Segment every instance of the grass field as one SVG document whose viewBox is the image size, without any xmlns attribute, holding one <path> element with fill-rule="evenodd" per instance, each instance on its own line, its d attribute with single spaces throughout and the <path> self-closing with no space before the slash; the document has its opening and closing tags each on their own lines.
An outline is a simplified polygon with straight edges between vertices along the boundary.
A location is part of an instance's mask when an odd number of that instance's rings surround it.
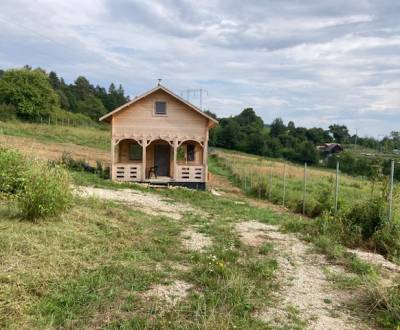
<svg viewBox="0 0 400 330">
<path fill-rule="evenodd" d="M 18 121 L 0 122 L 0 135 L 4 135 L 27 138 L 44 143 L 69 143 L 77 145 L 95 148 L 108 151 L 110 143 L 110 131 L 106 126 L 90 127 L 80 127 L 48 125 L 46 124 L 25 123 Z"/>
<path fill-rule="evenodd" d="M 250 190 L 246 178 L 245 196 L 230 186 L 229 180 L 243 187 L 243 178 L 233 176 L 229 163 L 243 167 L 243 174 L 252 169 L 268 174 L 273 168 L 273 180 L 279 181 L 282 163 L 247 155 L 224 152 L 220 159 L 210 159 L 210 170 L 230 187 L 216 186 L 223 194 L 217 197 L 211 193 L 182 189 L 155 190 L 132 184 L 118 184 L 84 172 L 70 172 L 75 186 L 88 186 L 106 189 L 110 192 L 128 189 L 140 198 L 145 194 L 151 195 L 156 201 L 173 207 L 180 215 L 178 219 L 170 214 L 147 209 L 150 204 L 123 203 L 97 198 L 75 197 L 72 208 L 60 217 L 50 217 L 35 223 L 22 220 L 10 200 L 0 197 L 0 329 L 60 329 L 303 329 L 313 325 L 319 317 L 334 324 L 375 328 L 379 326 L 390 328 L 399 321 L 396 295 L 371 298 L 370 289 L 379 286 L 382 269 L 359 259 L 329 236 L 313 235 L 313 222 L 290 213 L 275 210 L 258 198 L 258 190 Z M 84 146 L 105 152 L 108 132 L 100 129 L 46 127 L 8 122 L 7 136 L 19 136 L 42 143 L 60 145 L 67 141 L 78 148 Z M 352 190 L 369 192 L 372 183 L 347 176 L 349 199 L 357 195 Z M 322 179 L 331 188 L 331 172 L 311 169 L 315 186 Z M 301 181 L 302 169 L 292 165 L 293 188 Z M 282 316 L 278 324 L 263 316 L 271 310 Z M 188 248 L 186 244 L 198 241 L 211 243 L 201 249 Z M 306 301 L 307 305 L 297 305 L 296 296 Z M 297 232 L 306 242 L 290 235 Z M 277 201 L 280 200 L 279 189 L 275 188 Z M 307 294 L 297 289 L 310 288 Z M 262 167 L 269 164 L 265 173 Z"/>
<path fill-rule="evenodd" d="M 236 152 L 217 150 L 214 156 L 217 163 L 228 170 L 233 182 L 247 193 L 256 197 L 269 200 L 277 204 L 283 204 L 285 197 L 285 206 L 296 212 L 302 212 L 304 195 L 304 167 L 296 164 Z M 305 211 L 307 215 L 314 216 L 318 215 L 325 210 L 334 210 L 336 185 L 336 173 L 330 170 L 308 167 L 307 175 Z M 369 199 L 373 195 L 378 195 L 382 193 L 380 184 L 360 177 L 354 177 L 340 173 L 339 180 L 339 195 L 338 204 L 339 210 L 346 208 L 358 201 Z M 394 212 L 398 214 L 399 199 L 395 199 L 394 204 Z M 284 192 L 284 179 L 286 183 L 286 187 Z M 397 192 L 398 186 L 394 186 Z M 286 179 L 284 178 L 286 170 Z"/>
<path fill-rule="evenodd" d="M 258 322 L 250 317 L 251 308 L 269 303 L 269 293 L 274 284 L 272 277 L 277 263 L 268 255 L 262 261 L 254 258 L 258 251 L 244 248 L 240 245 L 237 235 L 231 231 L 231 224 L 236 218 L 275 222 L 279 220 L 271 211 L 236 204 L 231 200 L 225 199 L 217 201 L 209 194 L 193 191 L 175 190 L 166 192 L 164 199 L 187 202 L 209 212 L 201 217 L 187 212 L 179 222 L 164 216 L 150 216 L 137 209 L 122 207 L 117 204 L 93 199 L 76 199 L 74 208 L 60 219 L 48 219 L 38 224 L 16 220 L 5 203 L 0 204 L 2 217 L 0 236 L 1 282 L 0 327 L 13 328 L 71 327 L 76 328 L 101 326 L 108 323 L 108 317 L 114 320 L 108 327 L 130 327 L 138 329 L 149 327 L 189 327 L 195 325 L 206 328 L 257 327 Z M 140 299 L 140 294 L 152 285 L 169 283 L 174 280 L 182 280 L 194 284 L 200 291 L 192 293 L 185 302 L 170 310 L 165 310 L 155 302 Z M 189 226 L 194 226 L 214 240 L 214 246 L 205 253 L 186 251 L 180 244 L 180 233 Z M 164 313 L 162 318 L 156 316 L 161 309 Z M 240 257 L 248 260 L 243 264 L 238 261 Z M 254 287 L 263 287 L 255 294 Z M 105 186 L 110 187 L 105 180 Z"/>
</svg>

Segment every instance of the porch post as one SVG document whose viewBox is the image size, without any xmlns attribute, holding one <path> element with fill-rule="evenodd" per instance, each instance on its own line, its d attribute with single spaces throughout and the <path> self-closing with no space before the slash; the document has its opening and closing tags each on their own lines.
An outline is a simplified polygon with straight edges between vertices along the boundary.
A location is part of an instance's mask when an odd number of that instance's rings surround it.
<svg viewBox="0 0 400 330">
<path fill-rule="evenodd" d="M 142 139 L 142 180 L 143 182 L 146 178 L 146 153 L 147 143 L 147 139 Z"/>
<path fill-rule="evenodd" d="M 177 157 L 178 141 L 176 137 L 173 142 L 173 178 L 175 181 L 178 180 L 178 170 L 177 161 Z"/>
<path fill-rule="evenodd" d="M 204 141 L 203 150 L 203 159 L 204 177 L 204 182 L 207 182 L 208 180 L 208 139 Z"/>
<path fill-rule="evenodd" d="M 114 180 L 114 170 L 115 154 L 115 148 L 114 139 L 111 139 L 111 157 L 110 170 L 110 174 L 111 180 Z"/>
</svg>

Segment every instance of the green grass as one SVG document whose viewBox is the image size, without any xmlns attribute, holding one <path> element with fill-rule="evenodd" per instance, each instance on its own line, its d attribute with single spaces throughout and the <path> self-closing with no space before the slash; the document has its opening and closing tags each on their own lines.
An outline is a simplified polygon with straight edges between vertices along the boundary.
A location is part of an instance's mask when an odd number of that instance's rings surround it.
<svg viewBox="0 0 400 330">
<path fill-rule="evenodd" d="M 19 121 L 1 122 L 0 120 L 0 134 L 28 138 L 45 143 L 69 143 L 84 146 L 96 148 L 104 150 L 109 150 L 110 140 L 110 132 L 108 127 L 99 125 L 92 127 L 71 127 L 30 123 L 24 123 Z"/>
<path fill-rule="evenodd" d="M 187 213 L 178 221 L 162 216 L 150 216 L 135 208 L 95 199 L 75 199 L 72 209 L 60 217 L 47 219 L 39 223 L 21 221 L 5 200 L 0 202 L 0 328 L 53 328 L 162 329 L 267 329 L 271 327 L 253 317 L 253 313 L 277 303 L 272 295 L 279 289 L 275 274 L 278 266 L 274 256 L 274 242 L 268 242 L 258 248 L 243 246 L 233 227 L 239 221 L 253 220 L 273 224 L 284 224 L 284 230 L 301 233 L 305 239 L 313 242 L 318 250 L 355 273 L 356 277 L 373 277 L 375 270 L 344 251 L 342 246 L 323 240 L 317 241 L 309 221 L 290 214 L 278 214 L 269 209 L 256 207 L 246 203 L 238 204 L 231 198 L 213 196 L 209 193 L 180 188 L 156 190 L 132 184 L 118 184 L 84 172 L 70 172 L 76 185 L 88 185 L 113 189 L 129 188 L 158 194 L 175 202 L 187 203 L 203 213 Z M 7 123 L 8 134 L 30 137 L 47 142 L 72 142 L 104 149 L 98 131 L 105 136 L 109 132 L 98 130 L 67 129 L 53 136 L 52 128 L 25 124 Z M 168 284 L 175 280 L 185 281 L 194 286 L 188 296 L 171 309 L 155 299 L 143 299 L 142 293 L 157 284 Z M 186 251 L 181 244 L 181 232 L 190 227 L 211 237 L 214 243 L 205 253 Z M 296 308 L 289 308 L 287 324 L 282 324 L 282 329 L 303 329 L 306 325 Z M 210 159 L 210 168 L 213 172 L 229 177 L 231 173 L 214 159 Z M 354 283 L 345 283 L 346 279 L 332 279 L 338 284 L 341 280 L 349 289 Z M 33 132 L 36 128 L 39 132 L 35 138 Z M 184 264 L 186 269 L 178 268 Z"/>
<path fill-rule="evenodd" d="M 231 225 L 240 220 L 255 220 L 274 223 L 280 221 L 280 217 L 269 210 L 255 208 L 248 205 L 238 205 L 226 198 L 216 198 L 209 193 L 182 189 L 170 189 L 157 192 L 176 201 L 186 202 L 206 212 L 203 216 L 188 213 L 179 221 L 164 217 L 146 215 L 138 210 L 95 199 L 76 199 L 73 208 L 60 218 L 49 218 L 37 224 L 18 220 L 4 202 L 0 202 L 0 258 L 2 262 L 0 277 L 0 295 L 3 300 L 0 306 L 0 328 L 77 328 L 103 326 L 110 328 L 189 328 L 218 329 L 245 328 L 263 329 L 267 326 L 251 316 L 253 310 L 265 307 L 270 301 L 272 292 L 276 289 L 274 274 L 278 264 L 269 253 L 260 258 L 259 249 L 243 247 Z M 175 279 L 183 280 L 195 286 L 189 296 L 172 309 L 165 308 L 164 304 L 142 299 L 140 294 L 156 283 L 169 283 Z M 181 246 L 179 236 L 182 231 L 190 226 L 195 226 L 197 230 L 212 237 L 214 244 L 210 250 L 205 253 L 187 251 Z M 118 185 L 82 172 L 74 172 L 76 182 L 117 189 L 128 185 Z M 181 264 L 189 266 L 189 270 L 180 270 L 173 266 Z M 152 189 L 145 190 L 153 194 Z"/>
</svg>

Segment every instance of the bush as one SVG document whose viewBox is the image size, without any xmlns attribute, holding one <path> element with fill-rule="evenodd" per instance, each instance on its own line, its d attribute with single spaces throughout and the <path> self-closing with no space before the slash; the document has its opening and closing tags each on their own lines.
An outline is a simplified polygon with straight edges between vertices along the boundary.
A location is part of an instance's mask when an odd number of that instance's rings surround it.
<svg viewBox="0 0 400 330">
<path fill-rule="evenodd" d="M 24 157 L 16 151 L 0 148 L 0 192 L 7 194 L 16 194 L 21 188 L 24 182 L 24 173 L 26 170 L 26 165 Z"/>
<path fill-rule="evenodd" d="M 0 106 L 0 117 L 1 121 L 7 121 L 16 119 L 16 110 L 15 106 L 3 103 L 1 103 Z"/>
<path fill-rule="evenodd" d="M 371 238 L 373 234 L 383 226 L 387 220 L 386 203 L 385 199 L 381 197 L 373 197 L 366 201 L 356 203 L 344 216 L 347 221 L 349 226 L 353 227 L 358 227 L 361 229 L 361 233 L 364 240 Z"/>
<path fill-rule="evenodd" d="M 379 252 L 390 257 L 390 258 L 400 262 L 400 224 L 395 221 L 390 222 L 392 223 L 387 223 L 381 228 L 375 232 L 372 238 L 376 248 Z"/>
<path fill-rule="evenodd" d="M 24 183 L 22 188 L 17 194 L 17 201 L 23 216 L 28 219 L 34 220 L 38 218 L 57 215 L 66 210 L 71 205 L 73 196 L 68 172 L 59 166 L 52 167 L 35 161 L 25 173 L 24 178 Z"/>
<path fill-rule="evenodd" d="M 82 171 L 90 172 L 91 173 L 95 173 L 96 169 L 83 160 L 77 160 L 73 159 L 70 153 L 64 152 L 63 153 L 60 162 L 60 164 L 71 170 Z"/>
</svg>

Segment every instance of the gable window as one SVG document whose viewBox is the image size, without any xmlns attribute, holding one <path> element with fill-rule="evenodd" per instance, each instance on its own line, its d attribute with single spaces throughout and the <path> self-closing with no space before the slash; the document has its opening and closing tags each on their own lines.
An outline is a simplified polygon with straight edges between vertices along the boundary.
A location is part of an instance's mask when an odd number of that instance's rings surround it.
<svg viewBox="0 0 400 330">
<path fill-rule="evenodd" d="M 140 145 L 136 144 L 130 144 L 129 147 L 129 158 L 130 160 L 141 161 L 142 159 L 142 148 Z"/>
<path fill-rule="evenodd" d="M 188 144 L 187 147 L 187 160 L 190 161 L 195 161 L 195 145 L 193 144 Z"/>
<path fill-rule="evenodd" d="M 156 101 L 155 104 L 155 114 L 158 115 L 166 115 L 167 113 L 167 105 L 165 101 Z"/>
</svg>

